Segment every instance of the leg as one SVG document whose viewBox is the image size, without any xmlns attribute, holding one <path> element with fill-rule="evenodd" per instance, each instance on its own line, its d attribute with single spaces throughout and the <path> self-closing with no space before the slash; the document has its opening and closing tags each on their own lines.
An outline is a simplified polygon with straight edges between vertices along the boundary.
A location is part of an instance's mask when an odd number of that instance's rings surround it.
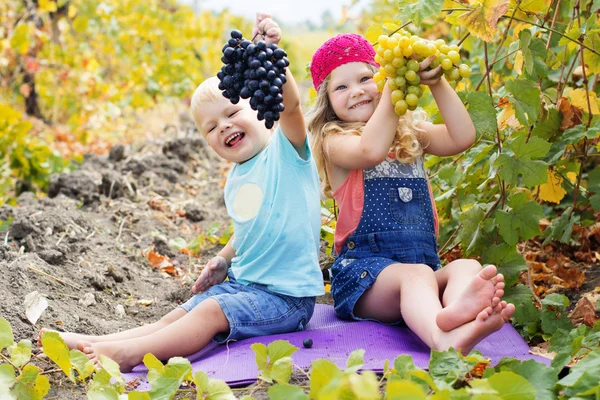
<svg viewBox="0 0 600 400">
<path fill-rule="evenodd" d="M 374 318 L 385 322 L 396 320 L 401 316 L 409 328 L 423 340 L 428 346 L 437 350 L 445 350 L 450 347 L 459 348 L 465 353 L 469 352 L 480 340 L 501 328 L 504 323 L 514 313 L 514 306 L 508 307 L 503 302 L 504 308 L 498 305 L 497 310 L 489 307 L 477 314 L 473 321 L 449 332 L 444 332 L 437 326 L 436 316 L 443 309 L 439 299 L 439 291 L 435 274 L 428 266 L 421 264 L 393 264 L 384 269 L 379 275 L 373 286 L 365 292 L 356 305 L 354 311 L 356 316 Z"/>
<path fill-rule="evenodd" d="M 99 362 L 99 356 L 104 355 L 116 361 L 124 372 L 128 371 L 141 362 L 145 354 L 151 353 L 159 359 L 164 360 L 177 356 L 185 356 L 193 354 L 206 346 L 216 334 L 229 331 L 229 323 L 216 299 L 209 298 L 205 300 L 181 318 L 150 334 L 140 337 L 121 340 L 93 343 L 82 341 L 77 344 L 78 348 L 85 353 L 95 362 Z"/>
<path fill-rule="evenodd" d="M 70 349 L 76 349 L 78 341 L 85 341 L 90 343 L 133 339 L 151 334 L 163 328 L 184 316 L 187 312 L 182 308 L 176 308 L 154 323 L 111 334 L 97 336 L 81 334 L 70 332 L 57 332 L 65 342 Z M 39 333 L 37 337 L 37 343 L 41 348 L 41 335 L 45 332 L 50 330 L 43 328 Z"/>
<path fill-rule="evenodd" d="M 482 269 L 478 261 L 462 259 L 453 262 L 435 273 L 439 285 L 443 287 L 442 298 L 443 310 L 437 315 L 437 324 L 443 331 L 449 331 L 474 319 L 483 310 L 488 307 L 495 307 L 500 301 L 504 293 L 504 284 L 502 274 L 498 274 L 495 266 L 489 265 Z"/>
</svg>

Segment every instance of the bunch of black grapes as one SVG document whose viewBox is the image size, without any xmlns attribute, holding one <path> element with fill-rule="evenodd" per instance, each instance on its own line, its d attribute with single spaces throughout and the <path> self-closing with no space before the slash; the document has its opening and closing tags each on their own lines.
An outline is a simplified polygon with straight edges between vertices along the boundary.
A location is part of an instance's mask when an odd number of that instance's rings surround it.
<svg viewBox="0 0 600 400">
<path fill-rule="evenodd" d="M 221 59 L 224 65 L 217 74 L 220 81 L 219 87 L 224 97 L 228 98 L 233 104 L 237 104 L 240 98 L 245 99 L 250 98 L 250 105 L 252 109 L 257 111 L 258 120 L 265 120 L 265 126 L 269 129 L 273 127 L 275 121 L 279 120 L 280 114 L 284 109 L 282 91 L 282 87 L 286 82 L 286 68 L 289 64 L 286 52 L 274 44 L 267 45 L 263 40 L 255 44 L 251 41 L 243 38 L 242 33 L 238 30 L 233 30 L 230 38 L 223 48 L 223 55 Z"/>
</svg>

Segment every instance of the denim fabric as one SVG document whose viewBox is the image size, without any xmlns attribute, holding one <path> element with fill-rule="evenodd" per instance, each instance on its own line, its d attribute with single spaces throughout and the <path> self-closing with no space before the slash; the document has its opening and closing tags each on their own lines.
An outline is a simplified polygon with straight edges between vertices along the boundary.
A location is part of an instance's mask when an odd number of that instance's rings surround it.
<svg viewBox="0 0 600 400">
<path fill-rule="evenodd" d="M 228 334 L 218 334 L 212 339 L 218 343 L 224 343 L 230 340 L 240 340 L 245 338 L 299 331 L 303 330 L 312 316 L 316 301 L 316 297 L 296 297 L 284 295 L 270 291 L 266 286 L 253 283 L 246 285 L 237 282 L 230 271 L 229 279 L 217 285 L 213 286 L 205 292 L 197 294 L 180 306 L 189 312 L 207 298 L 212 298 L 218 301 L 225 316 L 229 322 L 230 330 Z"/>
<path fill-rule="evenodd" d="M 347 240 L 332 267 L 332 292 L 336 313 L 340 318 L 358 320 L 363 319 L 354 315 L 354 308 L 358 300 L 374 283 L 381 271 L 392 264 L 427 264 L 435 271 L 441 266 L 437 251 L 433 212 L 426 179 L 419 176 L 406 178 L 401 178 L 390 176 L 388 167 L 384 174 L 375 174 L 371 171 L 366 170 L 364 179 L 365 193 L 363 213 L 356 230 Z"/>
</svg>

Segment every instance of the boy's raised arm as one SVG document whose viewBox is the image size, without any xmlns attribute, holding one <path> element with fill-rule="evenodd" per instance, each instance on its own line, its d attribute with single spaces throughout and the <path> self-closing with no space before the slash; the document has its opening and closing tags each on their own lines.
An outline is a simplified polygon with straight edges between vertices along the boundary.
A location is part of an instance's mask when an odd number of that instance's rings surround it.
<svg viewBox="0 0 600 400">
<path fill-rule="evenodd" d="M 306 126 L 300 102 L 299 90 L 289 67 L 286 73 L 286 82 L 283 86 L 283 102 L 285 109 L 280 115 L 280 119 L 281 129 L 299 154 L 304 158 L 305 154 L 306 130 Z M 256 23 L 252 33 L 253 37 L 263 35 L 264 39 L 267 44 L 273 43 L 278 44 L 281 38 L 281 30 L 277 23 L 272 20 L 270 14 L 262 13 L 257 13 Z"/>
</svg>

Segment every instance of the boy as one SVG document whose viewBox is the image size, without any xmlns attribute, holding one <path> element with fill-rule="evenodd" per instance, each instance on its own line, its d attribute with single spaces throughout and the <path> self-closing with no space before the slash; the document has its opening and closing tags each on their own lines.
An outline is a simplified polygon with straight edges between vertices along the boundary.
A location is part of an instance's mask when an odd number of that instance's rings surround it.
<svg viewBox="0 0 600 400">
<path fill-rule="evenodd" d="M 191 290 L 197 295 L 155 323 L 118 333 L 100 336 L 60 333 L 70 348 L 78 348 L 95 361 L 103 354 L 118 362 L 122 371 L 128 371 L 141 362 L 146 353 L 151 353 L 160 359 L 191 355 L 204 347 L 212 340 L 222 343 L 254 336 L 283 333 L 304 329 L 314 310 L 315 296 L 323 294 L 323 283 L 318 261 L 320 221 L 319 181 L 307 142 L 306 127 L 299 100 L 298 89 L 289 69 L 283 95 L 285 110 L 281 113 L 279 125 L 272 134 L 257 117 L 246 99 L 233 104 L 220 93 L 217 77 L 209 78 L 196 89 L 191 101 L 192 115 L 196 125 L 214 151 L 220 156 L 234 163 L 225 188 L 225 199 L 228 212 L 234 223 L 234 235 L 218 255 L 209 261 Z M 262 33 L 267 44 L 279 42 L 281 35 L 280 27 L 266 14 L 258 14 L 254 30 Z"/>
</svg>

